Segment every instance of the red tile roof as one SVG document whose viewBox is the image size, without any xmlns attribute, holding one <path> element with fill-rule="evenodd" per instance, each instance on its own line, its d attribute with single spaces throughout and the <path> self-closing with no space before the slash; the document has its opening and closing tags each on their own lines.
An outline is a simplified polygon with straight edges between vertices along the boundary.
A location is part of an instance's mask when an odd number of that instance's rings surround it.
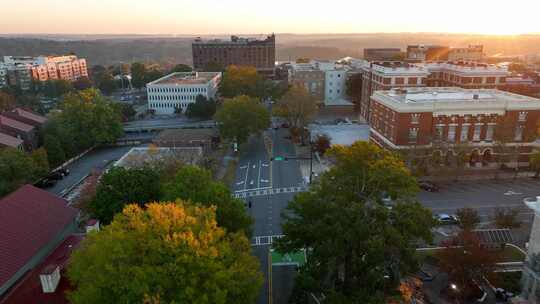
<svg viewBox="0 0 540 304">
<path fill-rule="evenodd" d="M 0 115 L 0 125 L 5 125 L 22 131 L 27 132 L 31 131 L 34 127 L 30 125 L 26 124 L 10 118 L 3 115 Z"/>
<path fill-rule="evenodd" d="M 85 237 L 81 234 L 71 235 L 64 240 L 42 263 L 29 272 L 0 300 L 0 304 L 17 304 L 36 303 L 59 304 L 63 304 L 68 303 L 64 293 L 72 288 L 71 287 L 65 273 L 65 268 L 73 251 L 78 247 L 80 243 Z M 61 279 L 54 293 L 43 293 L 39 275 L 46 272 L 47 268 L 53 266 L 60 266 Z"/>
<path fill-rule="evenodd" d="M 16 148 L 18 148 L 23 142 L 24 141 L 20 139 L 3 133 L 0 133 L 0 145 Z"/>
<path fill-rule="evenodd" d="M 48 192 L 37 188 L 31 185 L 25 185 L 0 200 L 0 286 L 3 285 L 41 249 L 50 242 L 70 224 L 76 217 L 78 210 L 67 205 L 67 201 Z"/>
<path fill-rule="evenodd" d="M 37 114 L 31 111 L 24 109 L 20 108 L 16 108 L 11 111 L 18 115 L 25 118 L 36 122 L 37 123 L 42 124 L 46 122 L 47 120 L 47 118 L 43 116 Z"/>
</svg>

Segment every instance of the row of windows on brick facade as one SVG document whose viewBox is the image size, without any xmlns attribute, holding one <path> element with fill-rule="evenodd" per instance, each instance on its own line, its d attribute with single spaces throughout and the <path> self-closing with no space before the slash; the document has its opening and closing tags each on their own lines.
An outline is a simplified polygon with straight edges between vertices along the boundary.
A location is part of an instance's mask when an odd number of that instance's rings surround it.
<svg viewBox="0 0 540 304">
<path fill-rule="evenodd" d="M 437 140 L 444 140 L 448 142 L 455 142 L 457 138 L 456 135 L 458 135 L 456 132 L 457 126 L 436 126 L 435 131 L 434 138 Z M 481 135 L 485 125 L 474 125 L 474 129 L 472 141 L 482 141 L 480 140 L 491 142 L 494 138 L 495 125 L 487 125 L 487 127 L 484 138 L 482 140 Z M 465 125 L 462 125 L 460 131 L 459 138 L 460 142 L 465 142 L 470 141 L 469 126 Z M 514 141 L 522 141 L 523 139 L 524 126 L 518 124 L 514 131 Z M 409 128 L 409 143 L 416 143 L 418 139 L 419 128 Z M 446 136 L 444 139 L 445 127 L 447 129 Z"/>
<path fill-rule="evenodd" d="M 412 113 L 410 116 L 411 120 L 411 124 L 419 124 L 421 116 L 421 114 L 419 113 Z M 522 111 L 518 113 L 518 121 L 521 122 L 525 122 L 527 118 L 528 112 L 527 112 Z M 469 122 L 473 117 L 472 115 L 465 115 L 463 119 L 465 122 Z M 454 121 L 458 118 L 456 116 L 452 116 L 449 118 L 453 121 Z M 483 116 L 478 116 L 477 114 L 476 118 L 479 122 L 481 120 Z M 395 115 L 395 112 L 392 112 L 392 120 L 394 120 Z M 387 113 L 387 117 L 388 119 L 388 115 Z"/>
</svg>

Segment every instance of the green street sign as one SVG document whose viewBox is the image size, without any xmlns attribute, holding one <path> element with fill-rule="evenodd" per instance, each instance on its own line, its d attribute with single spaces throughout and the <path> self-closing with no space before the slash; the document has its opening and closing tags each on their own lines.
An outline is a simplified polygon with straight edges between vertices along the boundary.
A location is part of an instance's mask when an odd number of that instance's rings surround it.
<svg viewBox="0 0 540 304">
<path fill-rule="evenodd" d="M 305 264 L 306 258 L 305 250 L 300 250 L 295 252 L 282 254 L 275 250 L 271 248 L 271 260 L 272 266 L 281 266 L 294 265 L 299 267 Z"/>
<path fill-rule="evenodd" d="M 282 161 L 285 159 L 283 157 L 279 156 L 278 157 L 274 157 L 273 160 L 278 161 Z"/>
</svg>

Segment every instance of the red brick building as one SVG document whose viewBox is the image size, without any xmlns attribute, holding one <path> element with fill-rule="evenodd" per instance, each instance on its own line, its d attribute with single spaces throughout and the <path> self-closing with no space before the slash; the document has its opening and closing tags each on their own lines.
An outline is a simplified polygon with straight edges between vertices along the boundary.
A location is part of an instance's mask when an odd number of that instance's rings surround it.
<svg viewBox="0 0 540 304">
<path fill-rule="evenodd" d="M 25 150 L 30 151 L 38 147 L 38 137 L 37 130 L 34 126 L 15 120 L 3 115 L 0 115 L 0 132 L 13 137 L 18 138 L 24 141 L 24 146 Z"/>
<path fill-rule="evenodd" d="M 438 150 L 438 143 L 444 143 L 445 148 L 434 152 L 445 154 L 456 149 L 460 144 L 467 145 L 470 166 L 492 166 L 499 151 L 495 148 L 497 140 L 496 132 L 507 134 L 504 144 L 509 147 L 515 147 L 519 153 L 519 165 L 527 165 L 528 155 L 536 144 L 537 124 L 540 118 L 540 99 L 529 97 L 492 89 L 467 89 L 452 87 L 443 88 L 412 88 L 374 92 L 371 100 L 372 108 L 370 120 L 371 124 L 370 140 L 383 147 L 393 150 L 405 150 L 426 148 Z M 516 166 L 515 162 L 509 166 Z"/>
<path fill-rule="evenodd" d="M 205 71 L 209 66 L 216 65 L 224 68 L 230 65 L 247 66 L 252 66 L 256 68 L 259 73 L 270 76 L 274 76 L 275 64 L 275 35 L 273 34 L 263 40 L 259 40 L 248 38 L 241 38 L 236 36 L 232 36 L 230 41 L 217 39 L 205 41 L 199 38 L 192 43 L 193 68 L 198 71 Z"/>
<path fill-rule="evenodd" d="M 460 61 L 454 62 L 431 62 L 420 64 L 413 64 L 401 62 L 364 62 L 360 70 L 363 78 L 361 99 L 360 100 L 360 114 L 368 121 L 370 121 L 371 115 L 371 97 L 374 91 L 385 90 L 413 87 L 459 87 L 469 89 L 500 89 L 505 88 L 506 80 L 510 74 L 507 68 L 485 64 Z"/>
</svg>

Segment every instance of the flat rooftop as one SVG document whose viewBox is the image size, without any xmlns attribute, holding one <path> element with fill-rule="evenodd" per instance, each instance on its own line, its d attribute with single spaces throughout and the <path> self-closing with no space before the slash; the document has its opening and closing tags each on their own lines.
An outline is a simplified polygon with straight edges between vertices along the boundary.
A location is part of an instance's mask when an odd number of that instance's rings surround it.
<svg viewBox="0 0 540 304">
<path fill-rule="evenodd" d="M 148 85 L 201 85 L 207 83 L 217 76 L 222 74 L 219 72 L 176 72 L 178 73 L 173 73 L 165 76 L 152 82 L 148 83 Z"/>
<path fill-rule="evenodd" d="M 468 89 L 453 87 L 418 87 L 416 88 L 394 89 L 387 91 L 375 91 L 372 98 L 383 104 L 399 111 L 412 112 L 418 111 L 423 112 L 428 111 L 436 111 L 442 109 L 471 109 L 475 108 L 485 110 L 485 113 L 500 112 L 506 110 L 535 110 L 540 109 L 540 99 L 516 94 L 504 91 L 493 89 Z"/>
<path fill-rule="evenodd" d="M 417 88 L 395 89 L 387 91 L 377 91 L 378 95 L 382 95 L 398 103 L 425 103 L 448 102 L 474 101 L 478 102 L 489 101 L 522 102 L 536 102 L 540 104 L 540 99 L 530 97 L 511 93 L 494 89 L 466 89 L 454 87 L 421 87 Z"/>
</svg>

